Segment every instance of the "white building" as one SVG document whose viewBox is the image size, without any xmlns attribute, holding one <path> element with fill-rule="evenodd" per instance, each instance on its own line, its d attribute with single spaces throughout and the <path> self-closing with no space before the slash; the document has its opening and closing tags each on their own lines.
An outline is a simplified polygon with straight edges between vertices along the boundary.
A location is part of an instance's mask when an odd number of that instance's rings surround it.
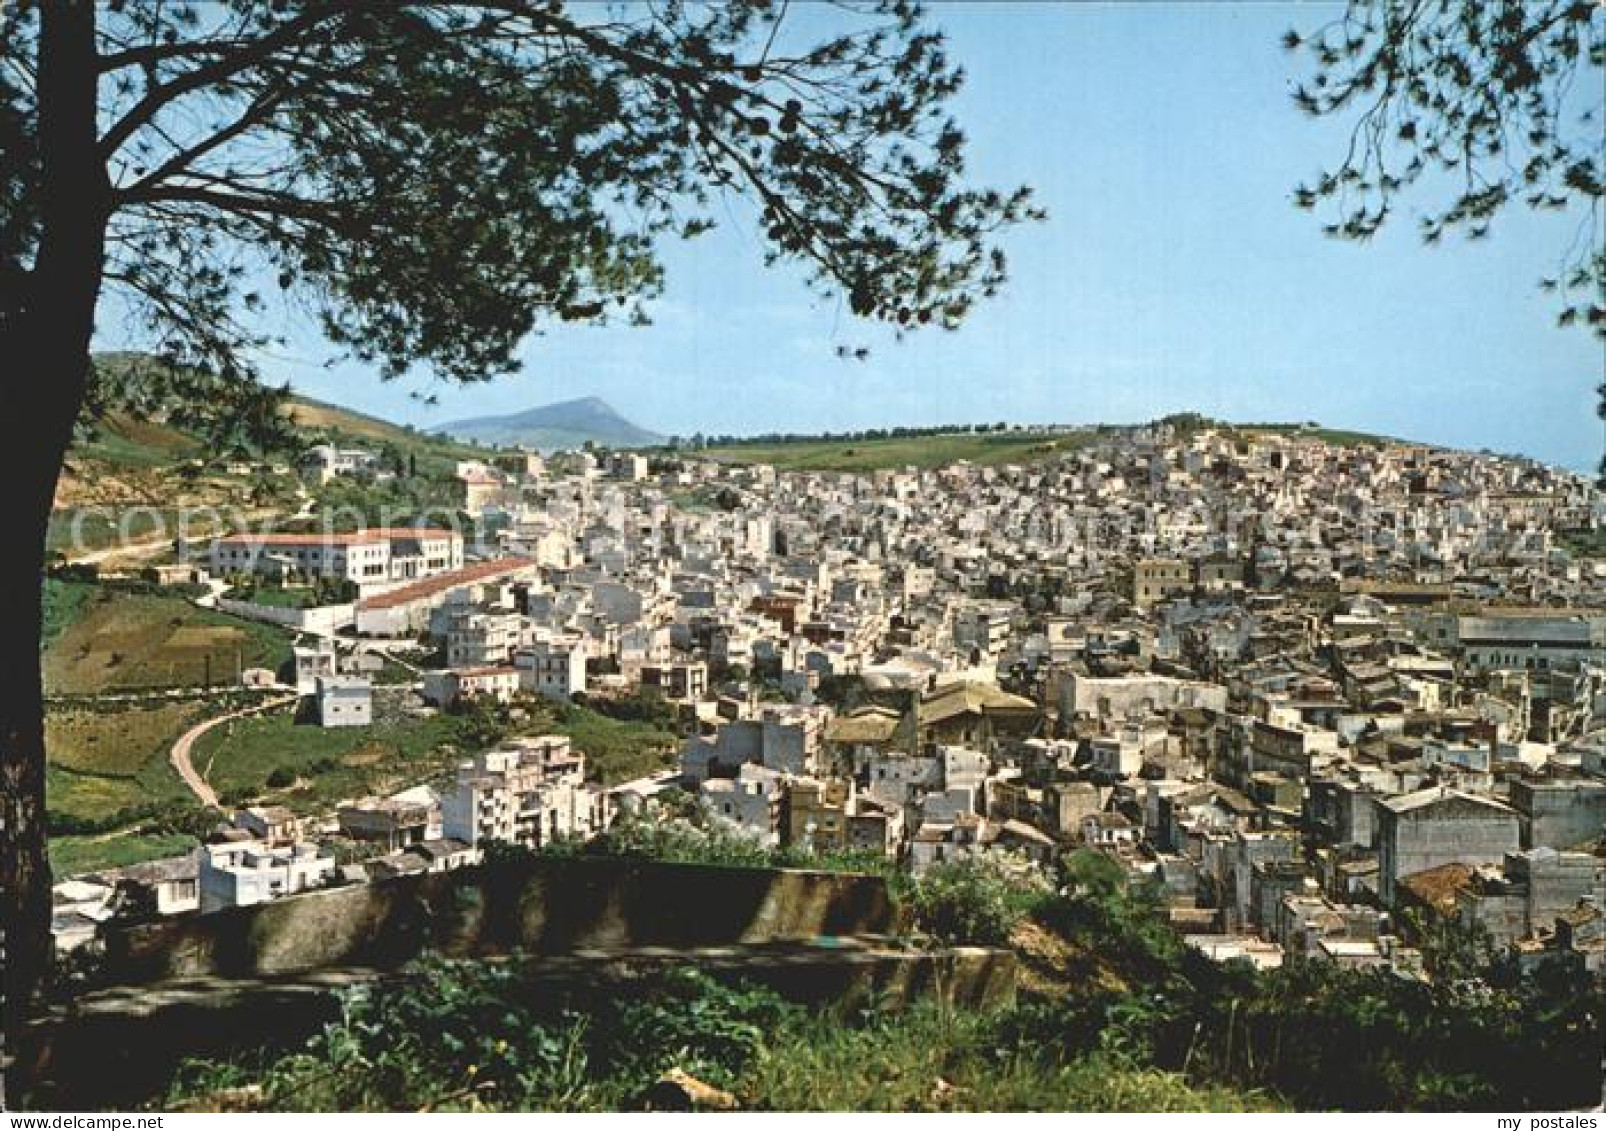
<svg viewBox="0 0 1606 1131">
<path fill-rule="evenodd" d="M 527 619 L 515 612 L 481 610 L 470 607 L 454 607 L 449 611 L 446 638 L 447 665 L 451 667 L 479 667 L 508 664 L 517 648 L 528 639 L 529 627 Z"/>
<path fill-rule="evenodd" d="M 583 643 L 577 639 L 540 642 L 515 654 L 513 663 L 518 673 L 519 686 L 524 690 L 534 692 L 559 702 L 568 702 L 572 695 L 586 691 L 586 653 Z"/>
<path fill-rule="evenodd" d="M 511 666 L 490 666 L 492 667 L 437 670 L 425 671 L 424 678 L 423 695 L 426 701 L 441 708 L 449 707 L 460 699 L 488 696 L 502 702 L 509 702 L 520 690 L 519 671 Z"/>
<path fill-rule="evenodd" d="M 304 696 L 316 694 L 319 678 L 336 676 L 338 669 L 337 647 L 333 641 L 319 638 L 311 646 L 296 646 L 293 650 L 296 676 L 295 685 L 298 694 Z"/>
<path fill-rule="evenodd" d="M 372 722 L 372 682 L 366 677 L 346 675 L 318 676 L 316 686 L 320 725 L 327 727 L 369 726 Z"/>
<path fill-rule="evenodd" d="M 430 577 L 463 567 L 463 538 L 452 530 L 425 528 L 373 528 L 349 533 L 319 532 L 303 534 L 270 533 L 230 535 L 214 540 L 210 553 L 210 571 L 218 577 L 235 571 L 275 576 L 294 575 L 350 581 L 361 587 L 370 588 Z"/>
<path fill-rule="evenodd" d="M 775 846 L 779 841 L 780 808 L 786 777 L 779 772 L 753 763 L 743 764 L 735 778 L 711 778 L 701 783 L 698 789 L 698 798 L 712 817 L 765 846 Z"/>
<path fill-rule="evenodd" d="M 572 751 L 567 736 L 511 739 L 502 749 L 483 752 L 460 765 L 454 787 L 442 797 L 443 835 L 478 849 L 491 841 L 535 847 L 572 837 L 589 837 L 607 826 L 612 807 L 606 791 L 584 781 L 584 756 Z"/>
<path fill-rule="evenodd" d="M 301 459 L 300 466 L 304 475 L 323 485 L 336 477 L 372 476 L 377 472 L 378 455 L 365 449 L 343 449 L 331 444 L 320 444 L 308 449 Z"/>
<path fill-rule="evenodd" d="M 324 855 L 316 844 L 304 842 L 281 848 L 271 848 L 261 841 L 236 841 L 201 846 L 199 863 L 200 910 L 204 913 L 229 907 L 253 905 L 322 886 L 337 873 L 333 855 Z"/>
</svg>

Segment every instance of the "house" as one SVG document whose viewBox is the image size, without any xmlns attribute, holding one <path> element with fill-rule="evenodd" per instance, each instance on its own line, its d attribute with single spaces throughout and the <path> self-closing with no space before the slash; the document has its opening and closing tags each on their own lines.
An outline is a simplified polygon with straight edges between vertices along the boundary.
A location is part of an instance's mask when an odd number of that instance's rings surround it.
<svg viewBox="0 0 1606 1131">
<path fill-rule="evenodd" d="M 448 667 L 482 667 L 508 664 L 519 647 L 526 642 L 529 634 L 528 619 L 515 611 L 483 609 L 470 605 L 447 605 L 446 610 L 446 662 Z"/>
<path fill-rule="evenodd" d="M 1227 689 L 1220 685 L 1156 674 L 1138 674 L 1115 676 L 1094 676 L 1071 669 L 1054 671 L 1050 684 L 1050 698 L 1056 702 L 1062 718 L 1126 719 L 1183 710 L 1205 710 L 1221 713 L 1227 709 Z"/>
<path fill-rule="evenodd" d="M 452 870 L 472 864 L 478 859 L 478 853 L 467 844 L 447 838 L 434 838 L 413 843 L 406 847 L 364 862 L 364 868 L 370 880 L 378 881 L 411 875 L 421 875 Z"/>
<path fill-rule="evenodd" d="M 308 696 L 317 694 L 318 679 L 336 676 L 338 668 L 338 653 L 334 641 L 318 637 L 311 645 L 298 645 L 293 648 L 295 671 L 295 685 L 298 695 Z"/>
<path fill-rule="evenodd" d="M 1127 817 L 1118 811 L 1089 813 L 1081 821 L 1082 841 L 1090 847 L 1109 848 L 1135 844 L 1138 838 L 1138 831 Z"/>
<path fill-rule="evenodd" d="M 458 472 L 457 481 L 461 494 L 463 509 L 470 514 L 479 515 L 486 511 L 500 506 L 509 500 L 510 490 L 502 476 L 481 464 Z"/>
<path fill-rule="evenodd" d="M 1606 833 L 1606 781 L 1580 776 L 1553 775 L 1544 776 L 1528 775 L 1512 780 L 1510 788 L 1510 799 L 1521 820 L 1522 842 L 1526 847 L 1572 848 L 1599 841 Z"/>
<path fill-rule="evenodd" d="M 95 880 L 129 894 L 138 902 L 160 916 L 174 915 L 196 910 L 199 906 L 199 864 L 196 852 L 188 852 L 183 855 L 100 871 L 93 876 Z"/>
<path fill-rule="evenodd" d="M 785 776 L 779 772 L 751 762 L 740 765 L 735 777 L 713 777 L 700 783 L 696 794 L 705 811 L 714 819 L 738 831 L 763 846 L 775 846 L 781 842 L 782 804 Z"/>
<path fill-rule="evenodd" d="M 614 452 L 608 458 L 608 473 L 612 478 L 630 482 L 640 481 L 646 479 L 649 471 L 649 463 L 646 457 L 638 453 L 624 452 Z"/>
<path fill-rule="evenodd" d="M 1550 928 L 1557 916 L 1567 913 L 1583 900 L 1606 904 L 1606 861 L 1590 853 L 1559 852 L 1551 848 L 1542 847 L 1507 854 L 1498 869 L 1489 867 L 1475 870 L 1466 885 L 1457 891 L 1455 913 L 1460 922 L 1480 925 L 1497 945 L 1505 946 L 1525 936 Z"/>
<path fill-rule="evenodd" d="M 372 682 L 366 677 L 348 675 L 318 676 L 316 683 L 316 694 L 320 725 L 326 728 L 368 726 L 372 724 Z"/>
<path fill-rule="evenodd" d="M 442 825 L 445 836 L 476 849 L 491 841 L 537 848 L 566 838 L 587 838 L 604 829 L 611 818 L 611 804 L 605 791 L 584 781 L 584 756 L 572 751 L 568 737 L 550 735 L 512 739 L 496 750 L 484 751 L 459 766 L 454 786 L 442 796 Z"/>
<path fill-rule="evenodd" d="M 698 702 L 708 695 L 708 671 L 706 663 L 697 661 L 657 665 L 644 665 L 640 671 L 641 684 L 645 688 L 655 689 L 666 699 L 673 702 Z"/>
<path fill-rule="evenodd" d="M 689 781 L 700 782 L 710 777 L 727 776 L 745 763 L 754 762 L 778 771 L 800 776 L 818 774 L 822 732 L 829 721 L 829 712 L 820 708 L 785 706 L 765 707 L 758 718 L 734 719 L 722 725 L 712 737 L 693 736 L 682 749 L 682 771 Z"/>
<path fill-rule="evenodd" d="M 323 852 L 316 844 L 304 841 L 276 848 L 256 839 L 205 845 L 199 850 L 199 909 L 205 913 L 229 907 L 251 905 L 324 886 L 338 874 L 334 857 Z"/>
<path fill-rule="evenodd" d="M 918 742 L 986 747 L 997 737 L 1008 735 L 1022 737 L 1032 734 L 1039 724 L 1041 710 L 1029 699 L 1005 692 L 995 684 L 961 681 L 941 687 L 921 699 L 917 709 Z"/>
<path fill-rule="evenodd" d="M 1192 587 L 1192 570 L 1190 564 L 1183 560 L 1167 558 L 1148 558 L 1137 561 L 1133 568 L 1133 602 L 1140 607 L 1147 607 L 1179 594 L 1187 593 Z"/>
<path fill-rule="evenodd" d="M 279 847 L 293 844 L 300 836 L 300 823 L 293 813 L 285 806 L 263 806 L 241 809 L 235 813 L 232 824 L 236 828 L 272 847 Z"/>
<path fill-rule="evenodd" d="M 353 840 L 381 844 L 391 853 L 426 841 L 439 831 L 441 820 L 439 803 L 431 796 L 418 796 L 415 790 L 390 798 L 367 798 L 339 808 L 337 816 L 340 831 Z M 419 787 L 427 794 L 427 788 Z"/>
<path fill-rule="evenodd" d="M 444 709 L 460 701 L 485 696 L 504 703 L 513 699 L 520 689 L 519 670 L 511 665 L 480 668 L 433 670 L 424 672 L 423 695 L 426 701 Z"/>
<path fill-rule="evenodd" d="M 587 690 L 586 649 L 584 642 L 578 636 L 539 642 L 515 653 L 513 663 L 521 690 L 535 693 L 558 702 L 569 702 L 573 695 Z"/>
<path fill-rule="evenodd" d="M 372 477 L 378 470 L 378 455 L 365 449 L 341 448 L 331 444 L 320 444 L 310 447 L 302 456 L 298 464 L 302 475 L 320 484 L 325 484 L 338 477 Z"/>
<path fill-rule="evenodd" d="M 1516 811 L 1500 802 L 1440 786 L 1381 800 L 1376 811 L 1376 833 L 1379 856 L 1379 895 L 1386 907 L 1394 905 L 1397 884 L 1407 876 L 1451 863 L 1473 866 L 1500 863 L 1507 853 L 1519 849 L 1519 818 Z"/>
<path fill-rule="evenodd" d="M 1002 601 L 978 601 L 967 603 L 960 608 L 955 618 L 953 630 L 954 646 L 962 652 L 982 660 L 996 660 L 1002 653 L 1010 638 L 1012 621 L 1017 608 L 1013 603 Z"/>
</svg>

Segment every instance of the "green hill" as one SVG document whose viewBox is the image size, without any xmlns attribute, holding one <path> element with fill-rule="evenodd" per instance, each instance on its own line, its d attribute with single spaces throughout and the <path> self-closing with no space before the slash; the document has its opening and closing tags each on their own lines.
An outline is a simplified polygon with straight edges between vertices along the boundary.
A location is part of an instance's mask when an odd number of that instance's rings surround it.
<svg viewBox="0 0 1606 1131">
<path fill-rule="evenodd" d="M 907 467 L 928 468 L 944 466 L 963 460 L 984 465 L 1034 462 L 1055 458 L 1086 444 L 1097 434 L 1090 429 L 1053 434 L 1037 432 L 961 433 L 854 440 L 808 440 L 744 443 L 714 447 L 701 454 L 718 461 L 736 464 L 770 464 L 781 470 L 858 472 Z"/>
</svg>

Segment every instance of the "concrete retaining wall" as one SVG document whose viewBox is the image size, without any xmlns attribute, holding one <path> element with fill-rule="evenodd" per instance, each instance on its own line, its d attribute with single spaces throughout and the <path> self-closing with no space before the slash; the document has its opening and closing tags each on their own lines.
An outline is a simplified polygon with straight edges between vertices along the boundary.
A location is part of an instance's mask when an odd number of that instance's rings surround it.
<svg viewBox="0 0 1606 1131">
<path fill-rule="evenodd" d="M 326 635 L 354 624 L 356 619 L 356 605 L 351 603 L 303 609 L 289 608 L 221 597 L 217 600 L 217 608 L 221 611 L 247 619 L 277 624 L 307 632 Z"/>
<path fill-rule="evenodd" d="M 392 969 L 428 950 L 450 955 L 563 954 L 586 948 L 613 949 L 649 946 L 684 948 L 862 934 L 896 934 L 902 926 L 882 878 L 795 870 L 753 869 L 609 859 L 528 857 L 453 871 L 304 894 L 265 904 L 112 929 L 106 932 L 106 975 L 115 985 L 184 977 L 253 977 L 350 966 Z"/>
</svg>

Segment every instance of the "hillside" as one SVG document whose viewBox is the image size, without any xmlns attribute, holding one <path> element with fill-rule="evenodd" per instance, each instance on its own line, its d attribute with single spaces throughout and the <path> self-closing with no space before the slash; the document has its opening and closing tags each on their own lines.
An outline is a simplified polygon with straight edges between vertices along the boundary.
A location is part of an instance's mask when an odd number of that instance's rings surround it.
<svg viewBox="0 0 1606 1131">
<path fill-rule="evenodd" d="M 981 465 L 1026 464 L 1054 458 L 1089 444 L 1099 436 L 1123 429 L 1116 426 L 1098 426 L 1056 431 L 949 432 L 911 436 L 878 436 L 871 438 L 833 438 L 765 439 L 716 445 L 699 454 L 711 459 L 732 464 L 769 464 L 780 470 L 858 472 L 907 467 L 926 468 L 940 467 L 962 460 Z M 1260 433 L 1313 439 L 1341 447 L 1380 447 L 1396 440 L 1375 434 L 1295 424 L 1259 423 L 1236 425 L 1199 418 L 1188 427 L 1210 426 L 1231 437 L 1246 438 Z"/>
<path fill-rule="evenodd" d="M 1056 434 L 1032 433 L 957 433 L 910 437 L 895 437 L 858 440 L 807 440 L 735 444 L 711 448 L 702 454 L 717 461 L 738 464 L 770 464 L 781 470 L 858 472 L 911 466 L 923 469 L 942 466 L 962 460 L 984 465 L 1033 462 L 1058 456 L 1090 442 L 1095 434 L 1091 429 Z"/>
<path fill-rule="evenodd" d="M 395 447 L 403 457 L 416 457 L 421 472 L 427 473 L 448 470 L 459 460 L 486 458 L 491 454 L 485 447 L 400 425 L 362 412 L 295 394 L 287 401 L 284 411 L 301 435 L 309 441 L 328 441 L 358 445 L 386 445 Z"/>
<path fill-rule="evenodd" d="M 65 527 L 80 509 L 154 507 L 166 512 L 181 508 L 281 501 L 293 494 L 293 479 L 267 471 L 269 465 L 289 466 L 298 445 L 322 442 L 391 447 L 426 475 L 450 474 L 458 460 L 487 457 L 485 448 L 418 431 L 370 415 L 296 394 L 287 399 L 282 411 L 294 426 L 291 447 L 263 454 L 255 475 L 245 478 L 222 467 L 205 439 L 166 419 L 160 410 L 144 411 L 118 408 L 89 424 L 68 454 L 56 496 L 57 527 Z M 115 381 L 134 368 L 136 355 L 110 354 L 96 356 L 97 365 Z M 88 543 L 96 544 L 97 525 L 106 516 L 91 512 Z M 62 541 L 65 534 L 53 531 L 52 544 Z"/>
<path fill-rule="evenodd" d="M 580 448 L 588 443 L 611 448 L 638 448 L 661 446 L 666 438 L 626 419 L 600 398 L 588 397 L 538 407 L 512 414 L 465 419 L 437 426 L 436 432 L 461 439 L 506 446 L 524 446 L 545 452 Z"/>
</svg>

